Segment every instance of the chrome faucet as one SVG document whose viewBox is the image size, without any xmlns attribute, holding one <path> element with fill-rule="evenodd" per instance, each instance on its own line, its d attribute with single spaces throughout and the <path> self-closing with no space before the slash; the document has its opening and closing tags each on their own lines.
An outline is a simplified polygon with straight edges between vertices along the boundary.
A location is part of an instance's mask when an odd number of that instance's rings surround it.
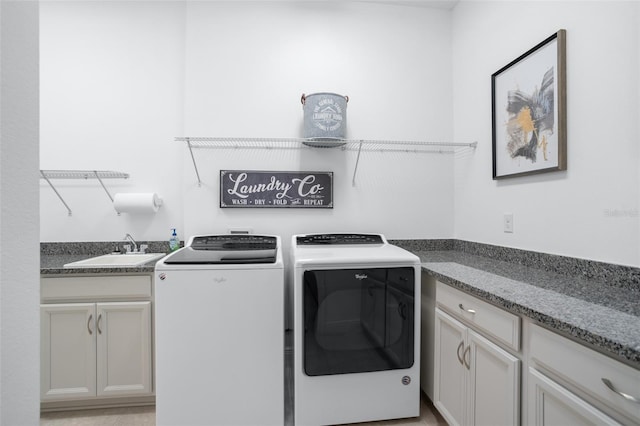
<svg viewBox="0 0 640 426">
<path fill-rule="evenodd" d="M 133 245 L 133 253 L 137 253 L 138 251 L 138 246 L 136 242 L 132 236 L 128 233 L 127 233 L 124 238 L 125 241 L 130 241 Z M 131 252 L 131 248 L 129 245 L 125 245 L 125 246 L 127 253 Z"/>
</svg>

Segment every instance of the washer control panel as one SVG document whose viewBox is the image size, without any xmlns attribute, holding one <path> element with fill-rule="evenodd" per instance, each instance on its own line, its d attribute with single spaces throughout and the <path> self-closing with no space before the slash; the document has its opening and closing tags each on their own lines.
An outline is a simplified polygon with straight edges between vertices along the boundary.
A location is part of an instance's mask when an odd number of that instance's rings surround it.
<svg viewBox="0 0 640 426">
<path fill-rule="evenodd" d="M 231 234 L 229 235 L 215 235 L 195 236 L 191 242 L 190 247 L 195 250 L 215 250 L 236 251 L 259 250 L 271 250 L 276 249 L 277 245 L 276 237 L 260 235 L 245 235 Z"/>
</svg>

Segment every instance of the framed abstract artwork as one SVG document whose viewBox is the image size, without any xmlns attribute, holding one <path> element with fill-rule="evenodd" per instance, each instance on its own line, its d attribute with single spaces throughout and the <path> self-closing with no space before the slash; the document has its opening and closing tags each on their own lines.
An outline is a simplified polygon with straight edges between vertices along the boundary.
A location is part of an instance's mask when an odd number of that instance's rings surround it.
<svg viewBox="0 0 640 426">
<path fill-rule="evenodd" d="M 493 180 L 498 179 L 567 169 L 566 87 L 566 30 L 560 30 L 537 45 L 492 75 L 492 106 Z"/>
</svg>

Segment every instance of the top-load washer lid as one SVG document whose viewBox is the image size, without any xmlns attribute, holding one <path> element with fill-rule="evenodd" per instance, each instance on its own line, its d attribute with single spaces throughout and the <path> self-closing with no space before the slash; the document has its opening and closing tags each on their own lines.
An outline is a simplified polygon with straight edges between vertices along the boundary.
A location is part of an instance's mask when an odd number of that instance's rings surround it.
<svg viewBox="0 0 640 426">
<path fill-rule="evenodd" d="M 361 245 L 386 244 L 381 234 L 363 234 L 341 233 L 333 233 L 331 234 L 315 234 L 301 235 L 296 237 L 296 243 L 299 246 L 314 245 Z"/>
<path fill-rule="evenodd" d="M 229 235 L 209 235 L 192 237 L 187 246 L 164 258 L 164 264 L 242 264 L 275 263 L 278 249 L 277 238 L 273 236 L 237 234 Z"/>
</svg>

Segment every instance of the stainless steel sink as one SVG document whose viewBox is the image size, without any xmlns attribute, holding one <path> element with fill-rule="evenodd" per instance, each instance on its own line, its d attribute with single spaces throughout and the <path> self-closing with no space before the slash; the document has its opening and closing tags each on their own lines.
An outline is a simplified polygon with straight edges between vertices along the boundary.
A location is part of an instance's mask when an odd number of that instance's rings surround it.
<svg viewBox="0 0 640 426">
<path fill-rule="evenodd" d="M 70 263 L 63 265 L 64 268 L 97 268 L 136 267 L 151 261 L 160 259 L 166 255 L 165 253 L 147 253 L 145 254 L 108 254 Z"/>
</svg>

